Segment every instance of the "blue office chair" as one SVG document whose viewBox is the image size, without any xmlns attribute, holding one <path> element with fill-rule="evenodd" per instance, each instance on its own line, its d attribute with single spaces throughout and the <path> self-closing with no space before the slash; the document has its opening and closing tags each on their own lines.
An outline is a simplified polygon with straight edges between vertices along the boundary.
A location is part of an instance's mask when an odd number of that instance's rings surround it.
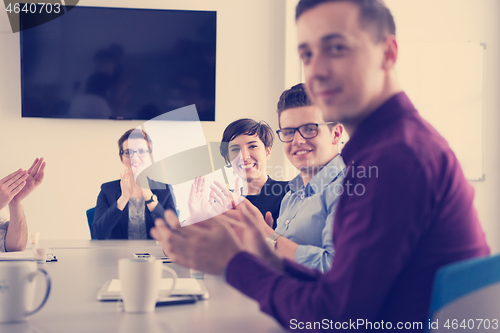
<svg viewBox="0 0 500 333">
<path fill-rule="evenodd" d="M 91 208 L 86 211 L 86 214 L 88 222 L 89 229 L 90 231 L 91 239 L 97 239 L 93 236 L 92 231 L 92 227 L 94 216 L 95 211 L 95 207 Z"/>
<path fill-rule="evenodd" d="M 429 317 L 431 323 L 424 323 L 427 332 L 447 332 L 459 330 L 465 330 L 471 332 L 491 332 L 494 327 L 500 328 L 500 254 L 490 257 L 473 259 L 451 264 L 442 268 L 437 272 L 434 284 Z"/>
</svg>

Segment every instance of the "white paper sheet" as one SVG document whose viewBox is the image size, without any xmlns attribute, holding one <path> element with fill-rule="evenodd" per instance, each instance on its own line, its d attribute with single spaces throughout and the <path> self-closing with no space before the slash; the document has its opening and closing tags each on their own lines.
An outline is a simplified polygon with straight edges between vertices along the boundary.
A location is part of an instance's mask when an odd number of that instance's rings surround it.
<svg viewBox="0 0 500 333">
<path fill-rule="evenodd" d="M 0 252 L 0 261 L 3 260 L 8 260 L 6 261 L 13 260 L 24 260 L 28 261 L 30 260 L 34 260 L 34 255 L 32 249 L 24 251 L 6 252 Z"/>
<path fill-rule="evenodd" d="M 199 283 L 196 279 L 190 278 L 178 278 L 174 290 L 174 294 L 179 295 L 194 295 L 201 294 L 203 291 Z M 109 285 L 108 292 L 113 293 L 121 293 L 121 281 L 118 279 L 113 279 Z M 160 291 L 166 291 L 170 289 L 172 284 L 173 278 L 163 278 L 160 282 Z"/>
</svg>

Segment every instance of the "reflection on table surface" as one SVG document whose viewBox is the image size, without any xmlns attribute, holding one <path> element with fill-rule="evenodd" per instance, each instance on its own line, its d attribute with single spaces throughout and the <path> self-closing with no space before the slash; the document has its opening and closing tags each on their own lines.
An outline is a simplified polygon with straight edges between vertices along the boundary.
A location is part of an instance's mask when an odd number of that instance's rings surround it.
<svg viewBox="0 0 500 333">
<path fill-rule="evenodd" d="M 52 279 L 52 290 L 48 302 L 40 311 L 23 322 L 12 324 L 0 324 L 0 332 L 11 333 L 39 332 L 37 333 L 69 332 L 143 333 L 196 332 L 280 332 L 284 331 L 274 319 L 260 312 L 258 304 L 225 283 L 223 277 L 206 275 L 204 281 L 210 294 L 210 299 L 191 304 L 157 307 L 154 314 L 130 314 L 120 311 L 116 302 L 99 302 L 96 297 L 98 291 L 106 281 L 118 277 L 118 259 L 131 257 L 138 252 L 147 252 L 156 256 L 163 256 L 160 245 L 152 240 L 63 240 L 45 241 L 41 240 L 39 246 L 48 247 L 59 261 L 38 265 L 49 273 Z M 167 264 L 175 270 L 180 277 L 190 277 L 189 270 L 176 264 Z M 38 283 L 35 304 L 39 301 L 44 291 L 41 283 Z"/>
</svg>

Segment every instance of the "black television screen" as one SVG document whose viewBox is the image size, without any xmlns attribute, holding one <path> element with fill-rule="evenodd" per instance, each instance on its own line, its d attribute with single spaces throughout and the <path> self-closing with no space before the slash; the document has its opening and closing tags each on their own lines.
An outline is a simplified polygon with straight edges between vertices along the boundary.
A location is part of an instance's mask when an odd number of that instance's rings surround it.
<svg viewBox="0 0 500 333">
<path fill-rule="evenodd" d="M 109 119 L 128 119 L 149 120 L 161 114 L 189 105 L 195 104 L 201 121 L 215 121 L 216 49 L 216 11 L 166 10 L 76 6 L 56 19 L 29 29 L 22 29 L 34 25 L 30 15 L 20 14 L 21 75 L 22 95 L 22 117 Z"/>
</svg>

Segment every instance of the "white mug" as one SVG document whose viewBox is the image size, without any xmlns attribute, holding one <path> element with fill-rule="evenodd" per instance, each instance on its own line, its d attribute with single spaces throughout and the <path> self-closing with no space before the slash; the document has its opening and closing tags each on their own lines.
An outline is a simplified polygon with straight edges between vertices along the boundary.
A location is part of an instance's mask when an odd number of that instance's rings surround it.
<svg viewBox="0 0 500 333">
<path fill-rule="evenodd" d="M 37 245 L 39 241 L 40 236 L 40 232 L 32 232 L 29 234 L 30 242 L 33 245 Z"/>
<path fill-rule="evenodd" d="M 162 291 L 162 296 L 168 297 L 174 288 L 177 279 L 177 275 L 174 270 L 163 264 L 161 260 L 157 260 L 153 257 L 149 258 L 127 258 L 119 260 L 119 278 L 121 282 L 121 288 L 122 298 L 124 305 L 125 312 L 154 312 L 157 300 L 159 296 L 160 288 L 160 281 L 164 270 L 168 271 L 173 276 L 173 284 L 165 296 Z"/>
<path fill-rule="evenodd" d="M 47 258 L 48 248 L 43 248 L 36 247 L 32 248 L 34 256 L 34 260 L 39 264 L 41 264 L 45 263 Z"/>
<path fill-rule="evenodd" d="M 49 275 L 45 270 L 37 268 L 37 264 L 32 261 L 4 261 L 0 263 L 0 322 L 10 322 L 19 321 L 39 311 L 44 305 L 49 297 L 51 286 L 51 281 Z M 41 274 L 45 277 L 46 283 L 46 291 L 43 300 L 39 306 L 33 307 L 36 283 L 35 276 Z"/>
</svg>

